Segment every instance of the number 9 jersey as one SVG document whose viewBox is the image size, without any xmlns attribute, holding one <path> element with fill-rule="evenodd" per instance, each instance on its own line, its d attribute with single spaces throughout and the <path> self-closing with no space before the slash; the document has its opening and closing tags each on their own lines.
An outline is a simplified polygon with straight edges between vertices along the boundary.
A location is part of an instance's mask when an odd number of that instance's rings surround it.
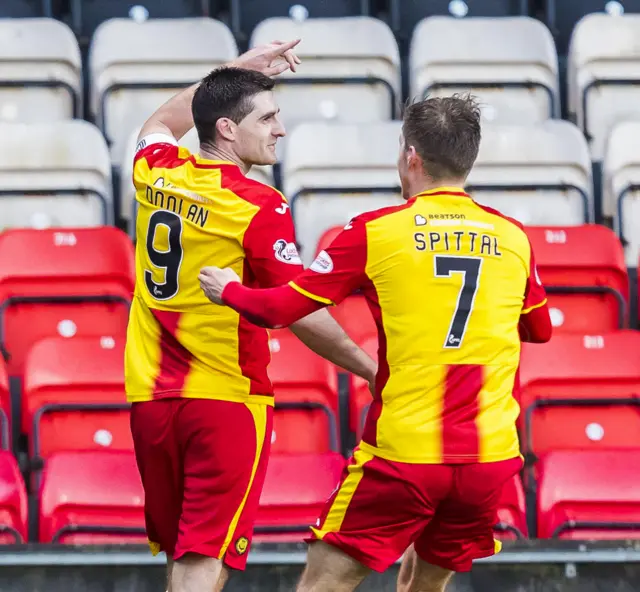
<svg viewBox="0 0 640 592">
<path fill-rule="evenodd" d="M 162 398 L 188 397 L 273 404 L 272 387 L 267 375 L 270 356 L 266 331 L 251 324 L 229 308 L 212 304 L 201 290 L 198 279 L 199 270 L 205 266 L 230 267 L 239 275 L 244 285 L 265 288 L 280 285 L 294 278 L 303 268 L 296 249 L 293 223 L 285 198 L 273 188 L 247 178 L 238 166 L 230 162 L 205 160 L 176 145 L 175 138 L 161 134 L 152 134 L 141 140 L 136 150 L 133 177 L 138 208 L 136 222 L 136 284 L 128 328 L 125 358 L 125 382 L 128 402 L 139 402 Z"/>
</svg>

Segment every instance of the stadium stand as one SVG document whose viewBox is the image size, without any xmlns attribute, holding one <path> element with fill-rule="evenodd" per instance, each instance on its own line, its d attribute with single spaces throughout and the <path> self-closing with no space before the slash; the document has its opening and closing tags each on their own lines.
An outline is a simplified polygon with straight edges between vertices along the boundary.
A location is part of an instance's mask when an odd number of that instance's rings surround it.
<svg viewBox="0 0 640 592">
<path fill-rule="evenodd" d="M 627 121 L 618 124 L 614 127 L 608 139 L 603 166 L 603 209 L 605 214 L 613 218 L 614 228 L 625 248 L 626 263 L 630 267 L 636 267 L 640 250 L 640 158 L 638 158 L 640 147 L 640 121 Z"/>
<path fill-rule="evenodd" d="M 21 543 L 27 541 L 28 530 L 27 526 L 28 516 L 28 504 L 26 488 L 15 457 L 9 451 L 0 451 L 0 545 Z"/>
<path fill-rule="evenodd" d="M 543 121 L 559 114 L 559 94 L 558 61 L 553 39 L 545 25 L 529 17 L 517 17 L 497 19 L 477 18 L 430 17 L 419 22 L 413 34 L 410 51 L 411 96 L 418 98 L 428 96 L 448 96 L 454 93 L 470 92 L 480 99 L 484 121 L 502 123 L 526 123 Z M 449 39 L 456 39 L 456 43 L 448 43 Z"/>
<path fill-rule="evenodd" d="M 82 116 L 81 74 L 82 70 L 80 49 L 71 29 L 62 23 L 52 19 L 42 18 L 16 19 L 0 18 L 0 121 L 13 122 L 45 123 Z M 0 8 L 1 15 L 5 3 Z"/>
<path fill-rule="evenodd" d="M 594 334 L 628 327 L 629 297 L 629 283 L 623 249 L 616 235 L 609 229 L 600 225 L 591 224 L 572 227 L 530 227 L 526 228 L 536 259 L 537 269 L 547 291 L 552 321 L 556 333 L 563 332 Z"/>
<path fill-rule="evenodd" d="M 270 331 L 270 342 L 271 360 L 268 370 L 274 389 L 276 400 L 272 449 L 273 453 L 321 453 L 340 450 L 340 437 L 338 423 L 338 391 L 336 367 L 307 348 L 288 330 Z"/>
<path fill-rule="evenodd" d="M 111 172 L 108 153 L 104 140 L 98 129 L 91 124 L 80 120 L 46 123 L 0 123 L 0 212 L 2 228 L 23 227 L 45 228 L 50 227 L 89 227 L 113 223 L 113 206 Z"/>
<path fill-rule="evenodd" d="M 28 436 L 32 475 L 41 469 L 44 462 L 56 452 L 90 450 L 134 450 L 129 425 L 129 405 L 124 402 L 124 335 L 112 336 L 105 335 L 98 337 L 77 337 L 73 338 L 55 337 L 40 340 L 30 350 L 25 363 L 22 403 L 22 433 Z"/>
<path fill-rule="evenodd" d="M 346 224 L 351 218 L 360 213 L 396 203 L 401 203 L 399 195 L 399 182 L 396 169 L 401 122 L 395 121 L 364 124 L 312 122 L 301 124 L 294 129 L 288 139 L 282 165 L 283 187 L 290 204 L 302 257 L 306 266 L 313 260 L 319 237 L 328 229 L 337 224 Z"/>
<path fill-rule="evenodd" d="M 614 18 L 606 14 L 588 14 L 576 24 L 570 43 L 567 68 L 568 106 L 570 115 L 579 125 L 590 144 L 591 155 L 594 161 L 602 161 L 608 136 L 615 124 L 628 119 L 637 119 L 640 114 L 638 106 L 638 82 L 640 78 L 640 52 L 634 42 L 640 32 L 640 15 L 626 15 Z"/>
<path fill-rule="evenodd" d="M 636 450 L 590 451 L 555 451 L 546 457 L 541 468 L 538 503 L 538 535 L 542 538 L 553 538 L 582 540 L 615 539 L 640 539 L 640 505 L 637 493 L 640 485 L 638 472 L 629 467 L 637 467 L 640 460 L 640 451 Z"/>
<path fill-rule="evenodd" d="M 0 347 L 5 359 L 10 377 L 22 377 L 23 363 L 31 346 L 40 339 L 51 336 L 72 337 L 76 335 L 111 335 L 124 333 L 128 315 L 128 307 L 133 291 L 134 276 L 133 247 L 125 234 L 114 227 L 54 230 L 13 229 L 0 233 Z"/>
<path fill-rule="evenodd" d="M 255 527 L 255 542 L 301 542 L 308 533 L 308 526 L 316 521 L 326 500 L 332 493 L 346 463 L 344 458 L 336 452 L 327 452 L 320 454 L 273 454 L 270 458 L 264 487 L 260 500 L 260 506 Z"/>
<path fill-rule="evenodd" d="M 586 143 L 578 128 L 568 122 L 559 120 L 548 120 L 542 123 L 515 125 L 487 124 L 483 126 L 483 136 L 477 163 L 468 178 L 467 191 L 480 203 L 497 209 L 525 225 L 543 225 L 558 226 L 577 225 L 594 220 L 592 169 Z"/>
<path fill-rule="evenodd" d="M 285 18 L 270 18 L 260 23 L 255 29 L 251 39 L 252 46 L 268 43 L 274 39 L 304 38 L 298 53 L 302 61 L 296 73 L 286 73 L 278 79 L 276 96 L 281 110 L 280 116 L 289 130 L 297 123 L 322 119 L 356 123 L 394 119 L 399 111 L 401 91 L 399 50 L 392 32 L 386 24 L 371 17 L 350 17 L 337 19 L 310 19 L 301 21 Z"/>
<path fill-rule="evenodd" d="M 133 453 L 122 451 L 70 451 L 56 453 L 49 459 L 43 471 L 38 522 L 39 542 L 73 545 L 100 544 L 147 543 L 144 528 L 144 494 Z"/>
<path fill-rule="evenodd" d="M 521 444 L 528 456 L 529 466 L 538 469 L 537 461 L 553 451 L 566 450 L 640 449 L 640 416 L 638 412 L 640 385 L 640 332 L 626 330 L 598 335 L 556 334 L 549 343 L 542 345 L 523 344 L 520 372 L 520 403 L 522 411 L 519 421 L 522 435 Z M 533 472 L 529 471 L 529 478 L 533 477 Z"/>
<path fill-rule="evenodd" d="M 200 79 L 212 69 L 235 58 L 238 53 L 237 45 L 229 29 L 222 22 L 206 18 L 186 19 L 154 19 L 139 23 L 129 19 L 114 19 L 103 22 L 96 31 L 92 39 L 89 54 L 89 70 L 91 81 L 91 114 L 109 142 L 113 163 L 120 163 L 131 130 L 142 125 L 151 113 L 179 90 Z"/>
</svg>

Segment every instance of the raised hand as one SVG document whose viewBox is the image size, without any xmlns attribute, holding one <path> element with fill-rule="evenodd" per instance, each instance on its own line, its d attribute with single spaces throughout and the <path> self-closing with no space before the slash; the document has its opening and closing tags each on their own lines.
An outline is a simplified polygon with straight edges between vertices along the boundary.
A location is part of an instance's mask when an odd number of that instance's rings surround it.
<svg viewBox="0 0 640 592">
<path fill-rule="evenodd" d="M 284 42 L 277 40 L 269 44 L 262 45 L 251 49 L 238 57 L 229 65 L 235 67 L 258 71 L 268 76 L 275 76 L 289 70 L 296 72 L 296 66 L 301 63 L 300 58 L 294 53 L 293 49 L 301 42 L 300 38 L 295 40 Z"/>
</svg>

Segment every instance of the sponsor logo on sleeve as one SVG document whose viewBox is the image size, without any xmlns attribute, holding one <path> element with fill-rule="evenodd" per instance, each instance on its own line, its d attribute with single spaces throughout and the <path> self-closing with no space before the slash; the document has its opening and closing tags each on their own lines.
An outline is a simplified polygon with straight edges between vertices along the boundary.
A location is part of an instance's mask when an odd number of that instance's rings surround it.
<svg viewBox="0 0 640 592">
<path fill-rule="evenodd" d="M 147 143 L 146 137 L 137 144 L 135 151 L 137 152 L 141 150 L 146 147 Z"/>
<path fill-rule="evenodd" d="M 287 241 L 283 239 L 279 239 L 274 243 L 273 248 L 276 259 L 284 263 L 295 265 L 301 265 L 302 263 L 295 244 Z"/>
<path fill-rule="evenodd" d="M 275 212 L 282 215 L 286 213 L 289 207 L 289 204 L 285 202 L 283 202 L 279 207 L 275 209 Z"/>
<path fill-rule="evenodd" d="M 321 251 L 317 257 L 311 265 L 309 269 L 318 273 L 324 273 L 322 274 L 330 273 L 333 269 L 333 262 L 329 254 L 325 251 Z"/>
</svg>

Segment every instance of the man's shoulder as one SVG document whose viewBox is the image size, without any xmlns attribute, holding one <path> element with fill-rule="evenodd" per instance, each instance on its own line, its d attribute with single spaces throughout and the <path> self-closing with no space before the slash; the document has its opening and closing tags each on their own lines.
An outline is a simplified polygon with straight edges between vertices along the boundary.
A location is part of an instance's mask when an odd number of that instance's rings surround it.
<svg viewBox="0 0 640 592">
<path fill-rule="evenodd" d="M 506 222 L 511 226 L 513 226 L 523 233 L 525 232 L 523 224 L 516 219 L 511 217 L 496 209 L 479 203 L 475 201 L 472 201 L 473 205 L 478 208 L 487 214 L 493 217 L 496 217 Z"/>
<path fill-rule="evenodd" d="M 240 198 L 260 208 L 273 206 L 276 207 L 287 201 L 283 194 L 276 189 L 259 181 L 249 178 L 236 166 L 231 166 L 223 168 L 221 180 L 221 187 L 230 191 Z"/>
<path fill-rule="evenodd" d="M 376 221 L 382 220 L 400 212 L 402 212 L 410 208 L 413 204 L 414 200 L 410 200 L 404 203 L 385 207 L 358 215 L 353 218 L 350 224 L 365 224 Z"/>
</svg>

